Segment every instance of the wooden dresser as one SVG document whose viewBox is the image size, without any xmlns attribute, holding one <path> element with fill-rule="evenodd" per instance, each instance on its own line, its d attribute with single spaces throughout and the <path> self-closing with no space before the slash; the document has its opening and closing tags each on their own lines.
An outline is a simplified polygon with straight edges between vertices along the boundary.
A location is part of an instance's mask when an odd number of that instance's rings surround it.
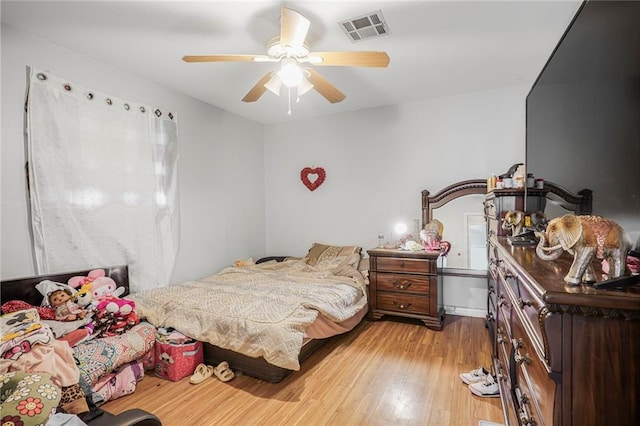
<svg viewBox="0 0 640 426">
<path fill-rule="evenodd" d="M 572 257 L 565 252 L 557 261 L 544 261 L 538 258 L 533 247 L 511 246 L 505 237 L 493 235 L 489 238 L 490 275 L 495 284 L 494 303 L 496 303 L 493 369 L 498 378 L 506 425 L 640 425 L 640 287 L 630 287 L 624 290 L 598 290 L 591 286 L 569 286 L 562 281 L 572 262 Z M 599 263 L 595 262 L 596 271 L 600 271 Z"/>
<path fill-rule="evenodd" d="M 369 272 L 369 317 L 375 320 L 379 319 L 384 315 L 391 315 L 421 319 L 428 328 L 441 330 L 444 317 L 444 311 L 441 300 L 441 281 L 437 273 L 437 260 L 440 253 L 423 251 L 413 252 L 399 250 L 373 249 L 368 251 L 370 259 Z"/>
<path fill-rule="evenodd" d="M 592 208 L 592 192 L 588 189 L 584 189 L 575 194 L 552 182 L 546 181 L 543 189 L 526 188 L 526 206 L 525 202 L 525 191 L 521 189 L 494 189 L 486 194 L 484 202 L 484 213 L 487 225 L 487 238 L 498 236 L 506 236 L 507 232 L 501 227 L 506 212 L 515 210 L 522 211 L 527 215 L 540 211 L 545 211 L 548 203 L 556 205 L 567 213 L 586 214 L 591 214 Z M 490 272 L 488 279 L 487 327 L 492 341 L 496 338 L 496 329 L 495 325 L 497 308 L 496 281 Z M 495 268 L 495 259 L 489 249 L 488 256 L 489 268 L 491 273 Z"/>
</svg>

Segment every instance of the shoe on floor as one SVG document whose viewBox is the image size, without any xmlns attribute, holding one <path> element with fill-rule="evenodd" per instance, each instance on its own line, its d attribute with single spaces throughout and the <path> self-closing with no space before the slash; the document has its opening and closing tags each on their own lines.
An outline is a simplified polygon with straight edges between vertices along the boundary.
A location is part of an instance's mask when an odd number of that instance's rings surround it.
<svg viewBox="0 0 640 426">
<path fill-rule="evenodd" d="M 210 365 L 199 364 L 194 371 L 194 372 L 189 381 L 192 384 L 197 384 L 201 383 L 205 380 L 210 377 L 214 374 L 214 367 Z"/>
<path fill-rule="evenodd" d="M 489 371 L 482 366 L 474 370 L 464 373 L 460 374 L 460 377 L 463 382 L 468 385 L 474 383 L 480 382 L 486 379 L 486 377 L 490 375 Z"/>
<path fill-rule="evenodd" d="M 489 374 L 485 380 L 475 383 L 469 384 L 469 388 L 472 393 L 478 396 L 483 397 L 500 397 L 498 384 L 493 377 Z"/>
<path fill-rule="evenodd" d="M 222 361 L 217 367 L 215 367 L 213 371 L 217 378 L 223 382 L 227 382 L 234 378 L 234 372 L 230 369 L 229 365 L 226 361 Z"/>
</svg>

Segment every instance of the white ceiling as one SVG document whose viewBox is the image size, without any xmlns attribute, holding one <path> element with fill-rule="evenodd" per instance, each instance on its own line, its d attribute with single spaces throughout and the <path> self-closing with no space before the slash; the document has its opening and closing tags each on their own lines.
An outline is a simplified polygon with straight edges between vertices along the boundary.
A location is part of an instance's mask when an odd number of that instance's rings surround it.
<svg viewBox="0 0 640 426">
<path fill-rule="evenodd" d="M 577 10 L 581 0 L 529 1 L 301 1 L 289 2 L 267 1 L 87 1 L 1 1 L 1 22 L 50 40 L 58 44 L 257 122 L 270 123 L 323 115 L 523 84 L 531 85 Z M 243 96 L 275 64 L 263 63 L 185 63 L 181 59 L 184 55 L 217 54 L 266 54 L 266 41 L 279 33 L 280 9 L 283 5 L 297 10 L 312 22 L 307 39 L 312 51 L 385 50 L 391 58 L 388 68 L 321 67 L 316 69 L 347 96 L 339 104 L 330 104 L 315 91 L 307 92 L 293 108 L 292 118 L 287 115 L 287 97 L 283 94 L 279 97 L 267 92 L 255 103 L 240 102 Z M 343 32 L 337 22 L 381 10 L 389 29 L 389 35 L 353 43 Z"/>
</svg>

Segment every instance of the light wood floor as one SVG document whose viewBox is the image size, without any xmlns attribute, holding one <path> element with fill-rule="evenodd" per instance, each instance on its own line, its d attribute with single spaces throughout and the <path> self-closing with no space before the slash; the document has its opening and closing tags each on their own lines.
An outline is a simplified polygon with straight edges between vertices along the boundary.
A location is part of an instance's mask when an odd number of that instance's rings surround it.
<svg viewBox="0 0 640 426">
<path fill-rule="evenodd" d="M 299 372 L 294 372 L 278 384 L 267 383 L 250 377 L 237 375 L 232 381 L 224 383 L 213 377 L 198 385 L 190 385 L 187 378 L 175 383 L 155 377 L 150 373 L 140 382 L 134 394 L 104 404 L 101 408 L 115 414 L 130 408 L 140 408 L 156 414 L 166 426 L 197 425 L 431 425 L 477 426 L 480 419 L 503 424 L 499 398 L 481 398 L 471 394 L 458 375 L 482 365 L 490 367 L 490 343 L 483 319 L 448 315 L 442 332 L 430 330 L 417 321 L 386 317 L 376 322 L 364 321 L 354 330 L 327 343 L 306 361 Z"/>
</svg>

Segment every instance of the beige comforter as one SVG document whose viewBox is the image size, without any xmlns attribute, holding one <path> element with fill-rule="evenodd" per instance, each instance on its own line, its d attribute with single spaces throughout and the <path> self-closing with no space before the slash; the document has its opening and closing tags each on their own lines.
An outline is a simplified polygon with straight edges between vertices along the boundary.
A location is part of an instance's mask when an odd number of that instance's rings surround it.
<svg viewBox="0 0 640 426">
<path fill-rule="evenodd" d="M 196 339 L 253 357 L 262 357 L 271 364 L 291 370 L 299 370 L 298 356 L 302 345 L 306 327 L 312 323 L 318 315 L 323 315 L 336 322 L 341 322 L 353 316 L 367 304 L 365 283 L 361 274 L 350 266 L 327 263 L 313 267 L 301 261 L 290 260 L 278 263 L 269 263 L 252 266 L 227 268 L 216 274 L 202 279 L 150 290 L 127 296 L 136 302 L 136 312 L 156 326 L 172 327 Z"/>
</svg>

